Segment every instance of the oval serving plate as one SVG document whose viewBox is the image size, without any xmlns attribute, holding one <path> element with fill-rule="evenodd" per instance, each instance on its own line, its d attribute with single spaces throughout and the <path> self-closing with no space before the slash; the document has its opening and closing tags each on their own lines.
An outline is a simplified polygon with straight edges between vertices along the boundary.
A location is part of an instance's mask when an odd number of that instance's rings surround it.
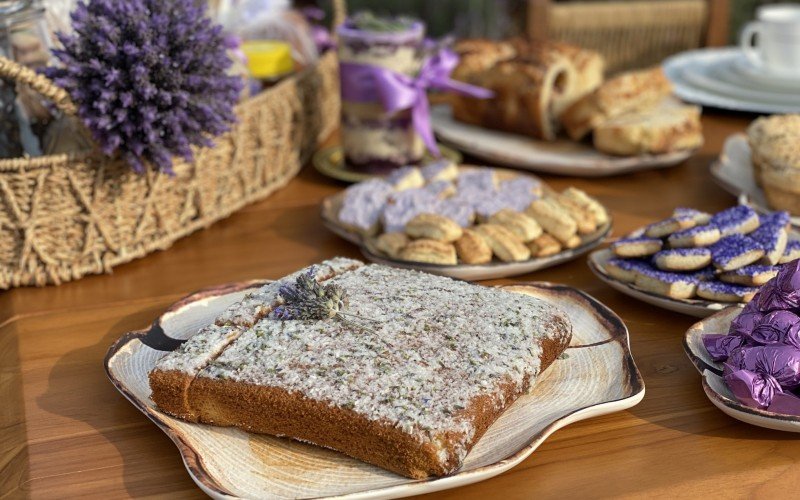
<svg viewBox="0 0 800 500">
<path fill-rule="evenodd" d="M 641 170 L 671 167 L 694 155 L 694 151 L 685 151 L 656 155 L 644 155 L 629 157 L 618 157 L 600 153 L 588 144 L 562 139 L 551 142 L 537 140 L 524 136 L 462 123 L 453 118 L 450 107 L 445 104 L 433 108 L 431 114 L 432 125 L 438 137 L 444 142 L 459 150 L 482 159 L 517 168 L 553 174 L 586 177 L 599 177 L 615 175 Z"/>
<path fill-rule="evenodd" d="M 720 157 L 710 165 L 710 171 L 715 181 L 724 189 L 738 198 L 740 204 L 746 204 L 758 212 L 763 213 L 771 212 L 764 191 L 756 184 L 753 172 L 753 166 L 751 158 L 751 151 L 745 134 L 740 133 L 729 136 L 726 140 Z M 790 220 L 793 227 L 800 228 L 800 217 L 792 216 Z"/>
<path fill-rule="evenodd" d="M 618 280 L 607 274 L 604 269 L 604 264 L 614 256 L 611 250 L 606 248 L 592 252 L 587 259 L 588 266 L 598 278 L 609 286 L 622 293 L 641 301 L 664 309 L 696 317 L 707 317 L 721 310 L 738 304 L 716 302 L 700 299 L 674 299 L 642 290 L 629 283 Z"/>
<path fill-rule="evenodd" d="M 111 346 L 105 358 L 106 372 L 116 388 L 174 441 L 191 477 L 204 492 L 214 498 L 294 498 L 298 497 L 389 498 L 420 494 L 452 488 L 484 480 L 509 470 L 533 453 L 549 435 L 570 423 L 630 408 L 644 397 L 644 383 L 630 352 L 627 327 L 611 310 L 583 292 L 561 285 L 538 283 L 510 286 L 509 290 L 538 297 L 561 308 L 573 322 L 573 340 L 569 348 L 541 377 L 532 393 L 521 397 L 492 425 L 468 456 L 462 469 L 451 476 L 426 480 L 410 480 L 329 450 L 282 438 L 247 433 L 238 429 L 214 427 L 180 421 L 158 411 L 150 398 L 148 374 L 160 358 L 214 319 L 225 308 L 266 281 L 253 281 L 219 286 L 193 294 L 172 306 L 147 329 L 127 333 Z"/>
<path fill-rule="evenodd" d="M 613 224 L 612 220 L 593 233 L 584 237 L 580 246 L 572 249 L 566 249 L 552 256 L 532 259 L 520 262 L 507 262 L 494 261 L 488 264 L 474 265 L 461 264 L 453 265 L 441 265 L 397 260 L 382 254 L 359 234 L 343 226 L 338 222 L 337 215 L 344 197 L 344 191 L 323 199 L 321 213 L 324 227 L 351 243 L 358 245 L 363 256 L 372 262 L 407 269 L 413 269 L 443 276 L 466 280 L 479 280 L 496 279 L 525 274 L 557 265 L 578 258 L 602 244 L 611 232 Z M 549 190 L 549 186 L 534 175 L 496 168 L 499 175 L 509 177 L 520 175 L 527 175 L 542 182 L 544 189 Z M 476 168 L 469 166 L 460 166 L 461 169 Z"/>
<path fill-rule="evenodd" d="M 719 409 L 730 416 L 746 423 L 771 429 L 792 432 L 800 432 L 800 416 L 780 414 L 754 408 L 744 405 L 737 401 L 722 379 L 722 364 L 712 361 L 702 342 L 702 335 L 708 333 L 726 333 L 732 321 L 739 312 L 739 308 L 728 308 L 695 324 L 686 333 L 683 341 L 684 351 L 701 374 L 703 389 L 710 401 Z"/>
</svg>

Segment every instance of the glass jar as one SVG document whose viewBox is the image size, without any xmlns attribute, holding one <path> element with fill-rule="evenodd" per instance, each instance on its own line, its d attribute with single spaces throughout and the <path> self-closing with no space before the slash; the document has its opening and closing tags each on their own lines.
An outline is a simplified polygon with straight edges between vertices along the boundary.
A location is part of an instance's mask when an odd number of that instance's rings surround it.
<svg viewBox="0 0 800 500">
<path fill-rule="evenodd" d="M 361 169 L 380 172 L 395 167 L 419 163 L 424 155 L 426 147 L 414 128 L 410 110 L 406 109 L 391 113 L 387 112 L 377 99 L 346 100 L 343 96 L 342 109 L 341 140 L 347 164 Z M 338 29 L 339 41 L 338 51 L 340 63 L 350 63 L 382 67 L 392 71 L 414 77 L 419 71 L 422 63 L 425 28 L 422 22 L 409 19 L 391 20 L 392 29 L 377 31 L 360 26 L 355 20 L 349 19 Z"/>
</svg>

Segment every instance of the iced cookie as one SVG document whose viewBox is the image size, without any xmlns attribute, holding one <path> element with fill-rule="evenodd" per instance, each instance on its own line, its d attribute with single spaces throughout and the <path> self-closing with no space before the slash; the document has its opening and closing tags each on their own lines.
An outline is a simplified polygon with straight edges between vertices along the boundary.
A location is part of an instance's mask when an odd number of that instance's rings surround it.
<svg viewBox="0 0 800 500">
<path fill-rule="evenodd" d="M 464 191 L 475 190 L 483 192 L 492 192 L 496 190 L 497 186 L 497 181 L 494 170 L 488 169 L 479 169 L 477 170 L 467 170 L 459 173 L 456 180 L 457 186 L 459 191 Z"/>
<path fill-rule="evenodd" d="M 405 166 L 396 169 L 386 177 L 386 181 L 393 186 L 395 190 L 400 191 L 408 189 L 419 188 L 425 185 L 425 180 L 422 175 L 419 168 L 412 166 Z"/>
<path fill-rule="evenodd" d="M 424 186 L 424 190 L 429 192 L 436 197 L 441 199 L 445 199 L 454 195 L 456 191 L 455 185 L 451 182 L 444 180 L 439 180 L 430 183 Z"/>
<path fill-rule="evenodd" d="M 677 216 L 650 224 L 645 229 L 645 236 L 652 238 L 664 238 L 676 232 L 691 228 L 697 225 L 693 217 L 687 216 Z"/>
<path fill-rule="evenodd" d="M 658 269 L 669 271 L 694 271 L 707 267 L 711 262 L 711 249 L 702 248 L 682 248 L 663 250 L 655 254 L 653 261 Z"/>
<path fill-rule="evenodd" d="M 392 186 L 383 180 L 373 179 L 351 186 L 345 191 L 344 200 L 338 214 L 338 221 L 350 229 L 365 234 L 375 234 L 379 228 L 379 221 L 386 202 L 393 190 Z"/>
<path fill-rule="evenodd" d="M 779 211 L 766 214 L 760 214 L 759 217 L 760 224 L 763 225 L 788 226 L 790 222 L 790 216 L 788 212 L 783 211 Z"/>
<path fill-rule="evenodd" d="M 458 167 L 453 161 L 446 159 L 441 159 L 426 165 L 420 169 L 422 175 L 426 182 L 431 183 L 437 181 L 452 181 L 456 179 L 458 175 Z"/>
<path fill-rule="evenodd" d="M 643 257 L 655 254 L 662 249 L 663 243 L 660 239 L 640 236 L 636 237 L 623 238 L 612 243 L 610 247 L 615 256 L 629 258 Z"/>
<path fill-rule="evenodd" d="M 639 273 L 645 271 L 653 271 L 652 267 L 646 260 L 613 258 L 608 261 L 604 264 L 603 268 L 608 275 L 615 279 L 629 283 L 634 283 Z"/>
<path fill-rule="evenodd" d="M 719 279 L 728 283 L 750 286 L 761 286 L 777 275 L 779 267 L 770 265 L 750 265 L 735 270 L 722 273 L 719 275 Z"/>
<path fill-rule="evenodd" d="M 709 223 L 717 227 L 723 237 L 736 233 L 741 234 L 746 234 L 755 230 L 760 224 L 758 215 L 752 208 L 743 205 L 739 205 L 722 211 L 712 216 Z"/>
<path fill-rule="evenodd" d="M 669 245 L 674 248 L 699 247 L 703 247 L 711 245 L 717 242 L 721 236 L 719 229 L 714 226 L 708 225 L 700 225 L 692 228 L 676 232 L 670 235 L 667 240 Z"/>
<path fill-rule="evenodd" d="M 463 228 L 471 226 L 475 219 L 475 210 L 470 204 L 460 199 L 452 197 L 441 201 L 435 206 L 437 207 L 436 212 L 454 221 Z"/>
<path fill-rule="evenodd" d="M 765 253 L 762 259 L 762 263 L 772 265 L 777 264 L 783 256 L 788 240 L 788 232 L 785 225 L 773 222 L 767 222 L 751 233 L 747 236 L 754 240 L 761 246 Z"/>
<path fill-rule="evenodd" d="M 681 207 L 677 207 L 673 212 L 672 217 L 680 217 L 687 216 L 693 218 L 697 225 L 703 225 L 708 224 L 711 218 L 711 214 L 698 210 L 691 208 Z"/>
<path fill-rule="evenodd" d="M 787 244 L 783 255 L 779 261 L 780 264 L 787 263 L 800 258 L 800 240 L 790 240 Z"/>
<path fill-rule="evenodd" d="M 699 297 L 718 302 L 749 302 L 758 290 L 758 287 L 753 287 L 716 281 L 700 282 L 697 287 L 697 294 Z"/>
<path fill-rule="evenodd" d="M 438 213 L 438 205 L 441 201 L 435 196 L 423 188 L 416 188 L 393 193 L 388 198 L 381 217 L 384 232 L 404 232 L 406 223 L 421 213 Z"/>
<path fill-rule="evenodd" d="M 655 269 L 643 269 L 637 271 L 637 275 L 635 279 L 635 285 L 641 289 L 655 294 L 677 299 L 687 299 L 692 298 L 695 294 L 697 287 L 698 279 L 689 274 L 662 271 Z"/>
<path fill-rule="evenodd" d="M 715 267 L 722 271 L 730 271 L 753 263 L 759 260 L 764 255 L 764 251 L 756 241 L 746 236 L 739 234 L 731 234 L 710 247 L 712 255 L 712 262 Z"/>
</svg>

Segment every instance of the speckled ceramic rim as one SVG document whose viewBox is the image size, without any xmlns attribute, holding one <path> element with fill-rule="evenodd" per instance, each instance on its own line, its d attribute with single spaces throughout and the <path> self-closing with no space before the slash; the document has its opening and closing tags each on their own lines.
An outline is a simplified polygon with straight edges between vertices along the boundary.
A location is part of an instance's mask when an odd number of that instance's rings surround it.
<svg viewBox="0 0 800 500">
<path fill-rule="evenodd" d="M 630 351 L 628 330 L 622 320 L 610 309 L 586 293 L 568 286 L 543 282 L 532 282 L 509 285 L 503 288 L 517 288 L 532 287 L 558 296 L 569 297 L 582 305 L 612 334 L 608 339 L 591 345 L 572 346 L 567 349 L 579 349 L 617 341 L 623 350 L 625 362 L 620 368 L 624 371 L 627 393 L 626 397 L 591 405 L 572 412 L 551 423 L 533 436 L 530 443 L 514 454 L 490 465 L 445 477 L 406 483 L 379 490 L 366 491 L 348 495 L 343 498 L 408 496 L 419 493 L 413 486 L 439 481 L 439 490 L 454 487 L 456 480 L 471 476 L 490 477 L 506 471 L 528 456 L 551 434 L 565 425 L 592 416 L 587 414 L 593 410 L 608 408 L 607 412 L 620 411 L 638 404 L 644 396 L 645 388 L 644 382 Z M 165 335 L 160 323 L 165 315 L 178 313 L 188 305 L 197 301 L 258 287 L 272 280 L 255 280 L 216 286 L 193 293 L 172 305 L 147 328 L 126 333 L 109 348 L 104 359 L 104 365 L 107 376 L 120 393 L 170 437 L 176 445 L 191 476 L 198 486 L 209 495 L 220 498 L 235 498 L 234 494 L 219 485 L 207 470 L 199 453 L 191 447 L 182 433 L 168 424 L 159 413 L 134 396 L 126 388 L 124 382 L 113 376 L 110 367 L 112 360 L 125 345 L 134 340 L 139 340 L 153 349 L 172 351 L 182 342 Z"/>
<path fill-rule="evenodd" d="M 716 392 L 708 383 L 705 372 L 708 371 L 721 376 L 722 372 L 720 369 L 707 363 L 702 359 L 701 354 L 694 351 L 690 341 L 696 330 L 701 329 L 703 324 L 713 319 L 717 319 L 732 312 L 726 309 L 692 325 L 685 334 L 682 342 L 684 350 L 690 360 L 701 375 L 702 385 L 705 392 L 708 398 L 733 410 L 755 416 L 787 422 L 800 423 L 800 416 L 776 413 L 749 407 Z"/>
</svg>

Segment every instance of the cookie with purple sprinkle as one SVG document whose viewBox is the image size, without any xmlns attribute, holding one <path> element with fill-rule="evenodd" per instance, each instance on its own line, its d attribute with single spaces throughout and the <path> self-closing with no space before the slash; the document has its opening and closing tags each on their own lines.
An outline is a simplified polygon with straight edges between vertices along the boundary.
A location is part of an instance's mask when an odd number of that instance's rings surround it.
<svg viewBox="0 0 800 500">
<path fill-rule="evenodd" d="M 753 239 L 740 234 L 732 234 L 725 237 L 710 247 L 712 255 L 712 262 L 715 267 L 722 271 L 730 271 L 754 263 L 764 256 L 764 251 L 761 246 Z"/>
<path fill-rule="evenodd" d="M 790 214 L 785 211 L 778 211 L 765 214 L 760 214 L 759 217 L 760 224 L 763 225 L 788 226 L 790 222 Z"/>
<path fill-rule="evenodd" d="M 718 276 L 720 280 L 729 283 L 747 286 L 761 286 L 778 274 L 779 267 L 771 265 L 750 265 L 735 270 L 722 273 Z"/>
<path fill-rule="evenodd" d="M 645 236 L 652 238 L 664 238 L 676 232 L 691 228 L 697 225 L 694 218 L 690 216 L 677 216 L 653 223 L 649 225 L 645 228 Z"/>
<path fill-rule="evenodd" d="M 424 213 L 437 213 L 437 207 L 440 201 L 436 196 L 423 188 L 412 188 L 390 194 L 381 215 L 381 220 L 384 232 L 404 232 L 406 224 L 413 218 L 418 215 Z"/>
<path fill-rule="evenodd" d="M 602 267 L 606 274 L 615 279 L 628 283 L 634 283 L 639 273 L 653 270 L 652 266 L 645 260 L 635 259 L 630 259 L 612 258 L 605 263 Z"/>
<path fill-rule="evenodd" d="M 494 192 L 497 188 L 497 179 L 493 169 L 479 169 L 475 170 L 470 170 L 459 172 L 456 182 L 459 191 L 465 191 L 474 190 L 485 193 Z"/>
<path fill-rule="evenodd" d="M 429 183 L 439 181 L 452 181 L 456 179 L 459 173 L 457 165 L 452 160 L 446 159 L 440 159 L 423 166 L 420 171 L 425 181 Z"/>
<path fill-rule="evenodd" d="M 788 232 L 785 225 L 782 225 L 778 222 L 768 222 L 749 234 L 748 236 L 757 242 L 764 249 L 765 254 L 762 258 L 762 263 L 772 265 L 777 264 L 783 255 L 788 241 Z"/>
<path fill-rule="evenodd" d="M 350 186 L 345 192 L 342 205 L 337 215 L 339 222 L 351 230 L 364 234 L 373 235 L 380 229 L 378 224 L 386 202 L 393 191 L 393 187 L 386 181 L 379 179 L 372 179 Z"/>
<path fill-rule="evenodd" d="M 621 239 L 611 244 L 610 248 L 615 255 L 619 257 L 629 258 L 644 257 L 652 255 L 661 250 L 663 246 L 662 240 L 655 238 L 651 238 L 642 236 L 630 237 Z"/>
<path fill-rule="evenodd" d="M 747 234 L 755 230 L 760 225 L 758 214 L 750 207 L 743 205 L 739 205 L 722 211 L 712 216 L 709 223 L 717 227 L 720 231 L 723 237 L 733 234 Z"/>
<path fill-rule="evenodd" d="M 444 180 L 437 180 L 425 185 L 423 189 L 429 192 L 435 196 L 441 199 L 447 198 L 455 194 L 456 190 L 455 185 L 451 182 Z"/>
<path fill-rule="evenodd" d="M 711 225 L 700 225 L 688 229 L 676 232 L 670 235 L 667 240 L 669 245 L 674 248 L 703 247 L 711 245 L 717 242 L 722 237 L 719 229 Z"/>
<path fill-rule="evenodd" d="M 746 286 L 718 281 L 706 281 L 698 284 L 697 289 L 697 295 L 702 298 L 718 302 L 750 302 L 758 289 L 757 287 Z"/>
<path fill-rule="evenodd" d="M 702 269 L 690 273 L 693 277 L 699 281 L 707 281 L 711 280 L 716 279 L 717 273 L 716 269 L 712 264 Z"/>
<path fill-rule="evenodd" d="M 707 248 L 700 247 L 698 248 L 680 248 L 663 250 L 655 254 L 653 258 L 654 263 L 659 269 L 669 271 L 692 271 L 699 270 L 708 266 L 711 262 L 711 251 Z"/>
<path fill-rule="evenodd" d="M 698 210 L 691 208 L 681 207 L 677 207 L 673 212 L 672 216 L 677 217 L 688 216 L 693 218 L 698 225 L 703 225 L 708 224 L 711 218 L 711 214 Z"/>
<path fill-rule="evenodd" d="M 681 273 L 662 271 L 655 269 L 649 270 L 641 270 L 638 272 L 634 283 L 638 288 L 651 293 L 676 299 L 688 299 L 694 297 L 699 281 L 697 278 L 687 273 Z"/>
<path fill-rule="evenodd" d="M 780 264 L 787 263 L 800 258 L 800 240 L 792 240 L 788 241 L 783 255 L 779 261 Z"/>
<path fill-rule="evenodd" d="M 404 166 L 396 169 L 386 177 L 386 181 L 399 191 L 410 189 L 419 188 L 425 185 L 425 180 L 422 175 L 419 168 L 414 166 Z"/>
</svg>

